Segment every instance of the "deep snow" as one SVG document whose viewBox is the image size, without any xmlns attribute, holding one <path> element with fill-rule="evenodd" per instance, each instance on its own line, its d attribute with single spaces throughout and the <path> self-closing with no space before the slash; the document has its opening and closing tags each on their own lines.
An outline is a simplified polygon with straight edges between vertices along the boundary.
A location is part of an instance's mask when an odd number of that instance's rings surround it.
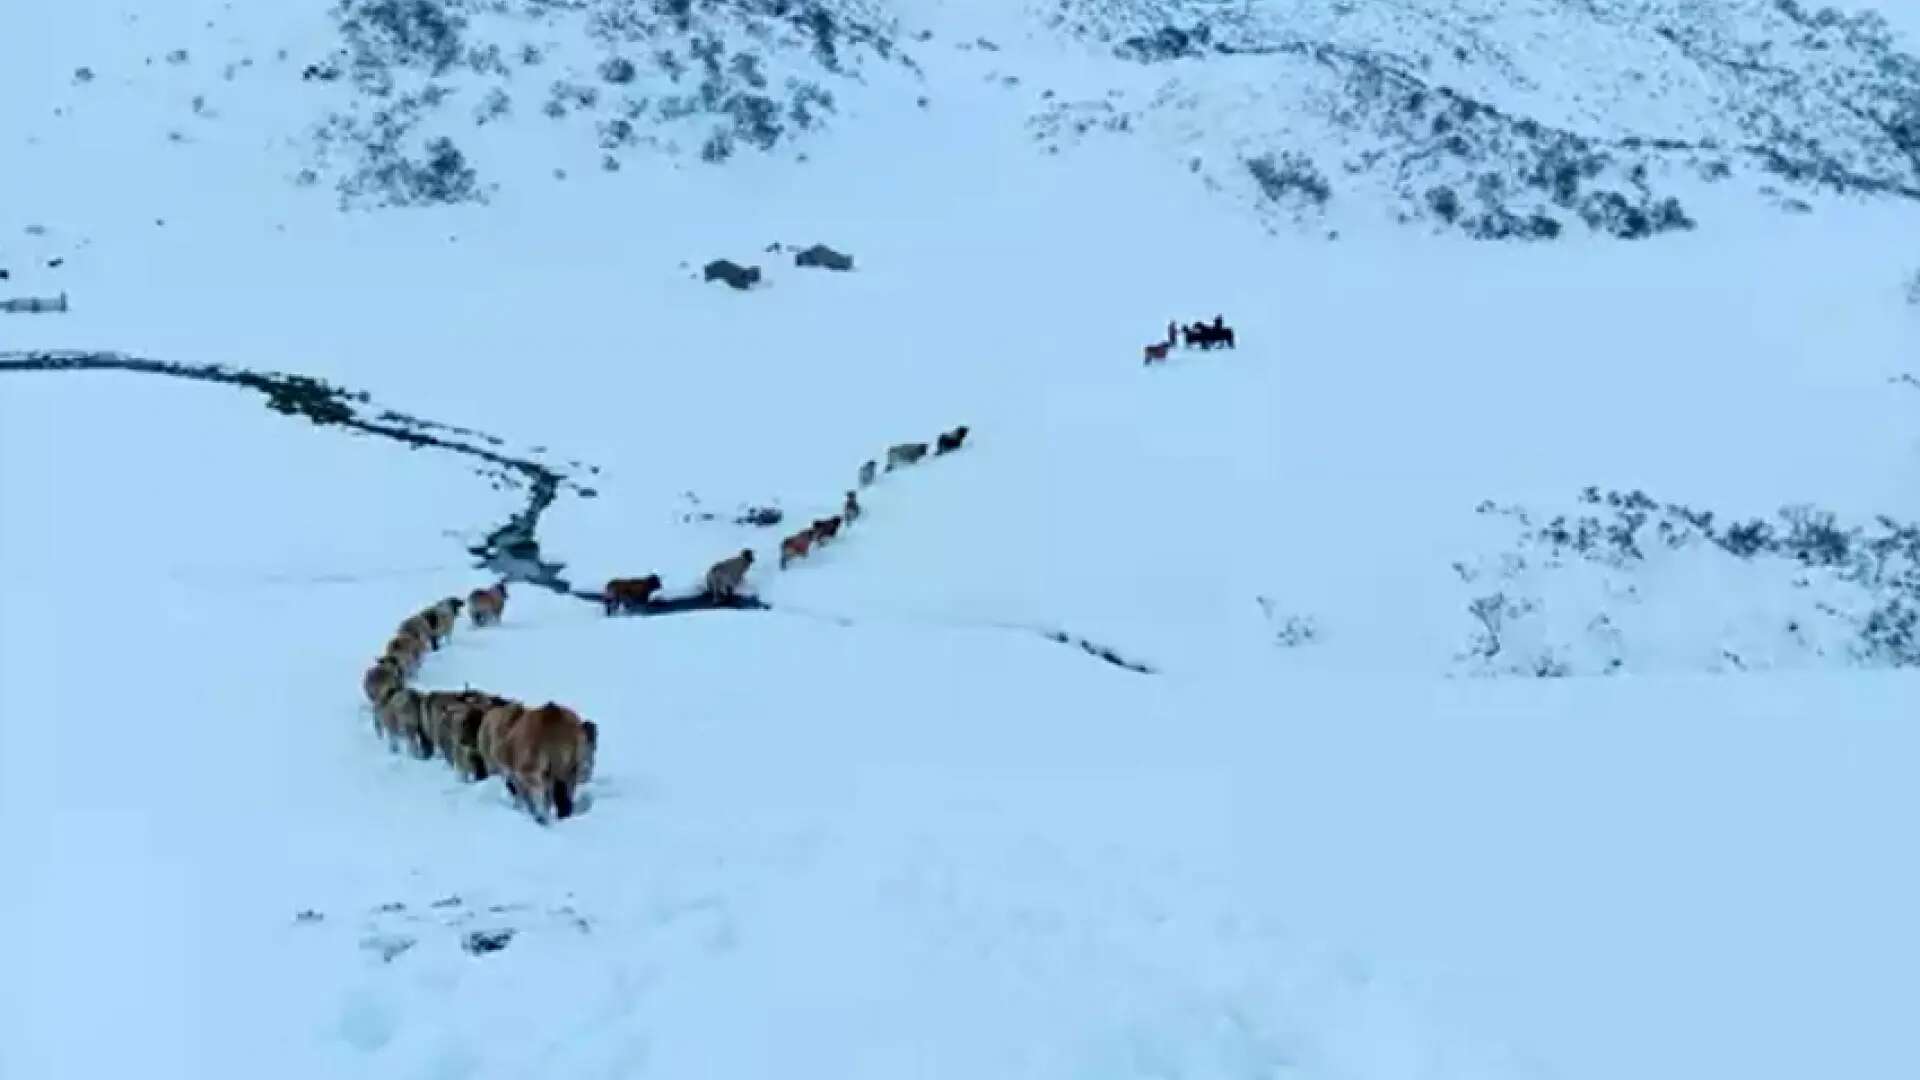
<svg viewBox="0 0 1920 1080">
<path fill-rule="evenodd" d="M 286 185 L 276 97 L 234 95 L 188 147 L 163 144 L 163 99 L 140 56 L 191 40 L 216 5 L 168 5 L 132 34 L 107 2 L 61 5 L 0 57 L 21 84 L 62 87 L 66 123 L 20 109 L 0 132 L 35 168 L 0 170 L 8 249 L 70 260 L 16 282 L 69 288 L 72 314 L 0 319 L 0 347 L 93 347 L 326 376 L 399 408 L 598 465 L 599 499 L 556 502 L 540 538 L 580 585 L 657 570 L 677 589 L 745 542 L 763 554 L 751 583 L 775 610 L 608 621 L 589 604 L 518 588 L 500 629 L 459 631 L 420 682 L 570 702 L 604 729 L 587 812 L 542 831 L 500 791 L 388 753 L 370 734 L 357 677 L 405 613 L 484 582 L 464 549 L 518 505 L 453 458 L 306 426 L 229 389 L 118 375 L 0 375 L 0 789 L 15 1005 L 0 1011 L 3 1076 L 692 1076 L 1909 1077 L 1920 882 L 1903 856 L 1915 810 L 1914 676 L 1801 653 L 1737 676 L 1716 661 L 1807 599 L 1726 564 L 1663 564 L 1643 575 L 1632 671 L 1610 679 L 1451 679 L 1475 627 L 1454 561 L 1496 557 L 1513 538 L 1481 501 L 1555 510 L 1595 483 L 1745 517 L 1811 501 L 1851 521 L 1916 516 L 1915 367 L 1920 321 L 1900 297 L 1916 219 L 1901 207 L 1836 203 L 1800 219 L 1710 202 L 1713 228 L 1648 245 L 1471 246 L 1354 227 L 1341 243 L 1265 236 L 1152 145 L 1113 139 L 1043 158 L 990 72 L 1027 63 L 1089 81 L 1072 50 L 992 24 L 1003 50 L 936 53 L 941 126 L 877 97 L 791 160 L 593 172 L 474 207 L 346 216 Z M 783 574 L 771 565 L 777 531 L 729 524 L 738 506 L 776 502 L 798 521 L 834 510 L 861 459 L 960 422 L 975 430 L 965 451 L 883 479 L 842 541 Z M 1166 320 L 1222 312 L 1244 347 L 1139 365 Z M 255 4 L 219 25 L 242 48 L 317 32 L 317 18 Z M 1555 617 L 1606 606 L 1614 583 L 1568 573 L 1533 583 Z M 765 260 L 771 286 L 742 296 L 682 271 L 718 255 Z M 855 274 L 800 273 L 761 248 L 776 240 L 850 249 Z M 1065 630 L 1156 668 L 1139 676 L 1033 633 Z M 1273 640 L 1285 616 L 1309 620 L 1318 637 L 1288 649 Z M 500 952 L 463 952 L 465 933 L 513 928 Z M 108 72 L 83 99 L 64 88 L 80 62 Z M 969 9 L 927 7 L 947 38 Z"/>
</svg>

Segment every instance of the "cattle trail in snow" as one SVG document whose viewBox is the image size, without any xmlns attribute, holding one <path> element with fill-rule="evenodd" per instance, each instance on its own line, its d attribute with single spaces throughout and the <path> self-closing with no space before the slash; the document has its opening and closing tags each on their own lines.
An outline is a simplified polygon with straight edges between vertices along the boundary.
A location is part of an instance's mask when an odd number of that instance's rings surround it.
<svg viewBox="0 0 1920 1080">
<path fill-rule="evenodd" d="M 529 494 L 525 506 L 469 550 L 481 565 L 509 581 L 529 584 L 597 604 L 605 599 L 597 592 L 577 589 L 562 576 L 566 563 L 543 559 L 537 535 L 542 514 L 567 487 L 583 498 L 595 497 L 597 492 L 547 465 L 502 452 L 503 440 L 477 430 L 429 420 L 383 408 L 366 414 L 372 400 L 366 393 L 347 390 L 310 376 L 249 371 L 211 364 L 182 364 L 105 351 L 73 350 L 0 351 L 0 373 L 91 371 L 121 371 L 241 387 L 265 394 L 270 410 L 307 419 L 319 426 L 339 426 L 416 447 L 426 447 L 474 457 L 494 467 L 502 481 L 525 484 Z M 766 611 L 779 609 L 756 597 L 745 596 L 722 600 L 697 593 L 655 601 L 633 615 L 648 617 L 714 610 Z M 1035 633 L 1053 642 L 1074 647 L 1113 666 L 1139 674 L 1157 674 L 1153 667 L 1127 658 L 1110 648 L 1060 630 L 1013 624 L 985 624 Z"/>
</svg>

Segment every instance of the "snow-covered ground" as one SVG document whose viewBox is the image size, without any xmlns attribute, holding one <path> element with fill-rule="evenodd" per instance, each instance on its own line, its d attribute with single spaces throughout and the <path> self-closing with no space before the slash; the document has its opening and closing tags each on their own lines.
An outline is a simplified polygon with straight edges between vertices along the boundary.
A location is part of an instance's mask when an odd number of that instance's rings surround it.
<svg viewBox="0 0 1920 1080">
<path fill-rule="evenodd" d="M 1642 244 L 1473 245 L 1345 223 L 1342 242 L 1265 234 L 1148 139 L 1095 139 L 1062 156 L 1039 154 L 996 72 L 1044 70 L 1078 86 L 1107 76 L 1073 48 L 968 6 L 915 5 L 943 42 L 976 25 L 1000 47 L 920 55 L 939 125 L 911 99 L 846 92 L 843 117 L 790 156 L 580 170 L 540 187 L 532 164 L 488 204 L 341 215 L 326 195 L 292 187 L 282 98 L 238 90 L 182 145 L 163 136 L 203 57 L 323 49 L 324 18 L 274 5 L 146 5 L 137 31 L 105 0 L 50 9 L 41 35 L 0 45 L 5 138 L 34 168 L 0 170 L 0 259 L 18 292 L 67 289 L 69 315 L 0 317 L 0 349 L 93 348 L 326 377 L 393 407 L 599 467 L 546 513 L 539 539 L 580 587 L 657 570 L 677 590 L 743 544 L 761 553 L 750 584 L 774 609 L 608 621 L 590 604 L 518 587 L 499 629 L 461 629 L 418 681 L 570 703 L 602 728 L 586 812 L 540 830 L 489 784 L 390 754 L 371 736 L 358 676 L 403 615 L 486 581 L 465 548 L 521 506 L 459 459 L 272 415 L 248 392 L 123 373 L 0 374 L 0 805 L 12 1004 L 0 1013 L 0 1076 L 480 1076 L 1904 1077 L 1920 1071 L 1910 1027 L 1920 891 L 1909 847 L 1920 680 L 1855 657 L 1834 623 L 1801 648 L 1781 627 L 1867 595 L 1703 546 L 1620 566 L 1542 560 L 1485 501 L 1548 521 L 1593 484 L 1740 520 L 1812 503 L 1847 527 L 1920 518 L 1920 388 L 1920 314 L 1901 299 L 1920 219 L 1899 205 L 1835 201 L 1804 217 L 1709 201 L 1708 227 Z M 965 450 L 882 478 L 841 540 L 784 574 L 772 565 L 779 535 L 730 522 L 747 505 L 777 504 L 797 523 L 835 511 L 861 460 L 964 422 Z M 1496 580 L 1539 614 L 1524 626 L 1580 675 L 1624 655 L 1614 678 L 1476 678 L 1474 601 Z M 1242 347 L 1139 364 L 1168 317 L 1232 322 Z M 823 241 L 854 253 L 855 274 L 799 272 L 766 245 Z M 768 287 L 743 295 L 693 279 L 719 255 L 766 265 Z M 1042 636 L 1057 630 L 1155 669 L 1136 675 Z M 497 952 L 469 952 L 468 935 L 511 930 Z M 1588 649 L 1599 612 L 1627 639 Z"/>
</svg>

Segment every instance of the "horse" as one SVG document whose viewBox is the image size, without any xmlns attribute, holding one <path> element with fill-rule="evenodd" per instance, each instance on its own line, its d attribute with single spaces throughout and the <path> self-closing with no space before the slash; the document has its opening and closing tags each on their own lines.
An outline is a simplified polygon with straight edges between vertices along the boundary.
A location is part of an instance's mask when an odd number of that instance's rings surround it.
<svg viewBox="0 0 1920 1080">
<path fill-rule="evenodd" d="M 1222 345 L 1229 348 L 1237 346 L 1233 329 L 1223 325 L 1218 327 L 1196 322 L 1183 330 L 1186 347 L 1213 348 Z"/>
</svg>

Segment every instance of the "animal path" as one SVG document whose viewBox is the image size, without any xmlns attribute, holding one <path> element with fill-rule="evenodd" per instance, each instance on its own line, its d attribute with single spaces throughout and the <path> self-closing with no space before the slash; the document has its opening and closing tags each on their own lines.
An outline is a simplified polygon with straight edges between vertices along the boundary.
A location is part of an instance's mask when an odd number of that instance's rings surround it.
<svg viewBox="0 0 1920 1080">
<path fill-rule="evenodd" d="M 704 593 L 647 601 L 639 606 L 622 606 L 609 614 L 651 616 L 720 609 L 771 611 L 830 621 L 845 628 L 855 625 L 856 619 L 845 615 L 771 604 L 753 595 L 716 598 Z M 923 618 L 915 623 L 1001 629 L 1036 634 L 1051 642 L 1072 647 L 1113 666 L 1138 674 L 1159 674 L 1155 667 L 1121 654 L 1118 650 L 1055 627 L 1000 621 Z M 828 543 L 838 546 L 843 529 L 850 536 L 860 535 L 852 526 L 866 514 L 856 498 L 851 498 L 840 516 L 815 521 L 810 527 L 781 541 L 779 567 L 785 571 L 791 563 L 809 557 L 810 550 Z M 915 467 L 929 455 L 926 443 L 896 444 L 887 451 L 888 475 Z M 962 449 L 971 429 L 963 425 L 938 436 L 931 456 L 942 457 Z M 869 490 L 878 479 L 877 461 L 869 460 L 858 470 L 856 491 Z M 608 599 L 605 593 L 574 592 L 576 597 L 604 605 Z"/>
<path fill-rule="evenodd" d="M 432 654 L 453 637 L 463 605 L 474 627 L 497 626 L 505 616 L 508 592 L 504 581 L 488 588 L 473 590 L 465 601 L 451 596 L 403 620 L 385 652 L 363 675 L 362 689 L 372 709 L 375 731 L 394 752 L 407 751 L 420 760 L 440 755 L 462 780 L 471 783 L 502 775 L 513 798 L 543 824 L 568 817 L 588 804 L 574 800 L 581 786 L 590 780 L 598 742 L 598 724 L 551 700 L 534 706 L 473 688 L 422 693 L 409 685 Z"/>
</svg>

